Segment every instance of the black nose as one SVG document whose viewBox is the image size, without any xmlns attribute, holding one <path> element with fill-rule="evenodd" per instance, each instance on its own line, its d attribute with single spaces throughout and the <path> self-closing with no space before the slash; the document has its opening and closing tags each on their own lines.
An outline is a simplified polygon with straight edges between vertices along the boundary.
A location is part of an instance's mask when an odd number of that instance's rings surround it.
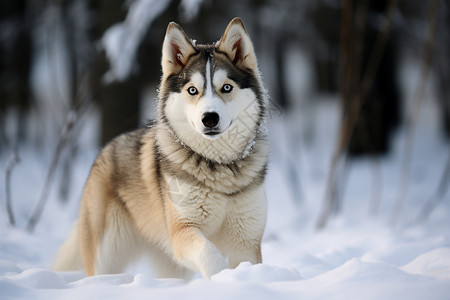
<svg viewBox="0 0 450 300">
<path fill-rule="evenodd" d="M 219 122 L 219 115 L 215 112 L 207 112 L 202 115 L 202 119 L 201 120 L 203 124 L 206 128 L 214 128 Z"/>
</svg>

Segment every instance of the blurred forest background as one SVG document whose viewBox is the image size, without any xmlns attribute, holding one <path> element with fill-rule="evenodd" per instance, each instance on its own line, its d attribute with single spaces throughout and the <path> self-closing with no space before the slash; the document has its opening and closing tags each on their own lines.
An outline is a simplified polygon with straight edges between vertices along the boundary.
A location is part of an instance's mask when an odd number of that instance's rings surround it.
<svg viewBox="0 0 450 300">
<path fill-rule="evenodd" d="M 229 21 L 237 15 L 242 19 L 254 43 L 264 81 L 271 97 L 272 113 L 282 118 L 296 118 L 315 101 L 339 101 L 341 120 L 336 146 L 329 170 L 322 212 L 316 226 L 322 228 L 332 213 L 339 211 L 341 190 L 345 184 L 341 179 L 349 161 L 367 157 L 376 161 L 390 153 L 393 133 L 403 128 L 406 133 L 403 167 L 405 174 L 403 194 L 408 188 L 408 171 L 415 120 L 418 116 L 426 87 L 432 83 L 439 109 L 442 137 L 448 141 L 450 136 L 450 0 L 413 1 L 409 0 L 327 0 L 317 1 L 295 0 L 241 0 L 237 1 L 195 0 L 1 0 L 0 8 L 0 159 L 5 161 L 5 190 L 0 197 L 5 197 L 10 223 L 14 225 L 14 214 L 11 209 L 10 181 L 22 149 L 27 147 L 47 156 L 48 167 L 43 190 L 28 224 L 28 229 L 32 230 L 39 218 L 55 176 L 65 177 L 58 188 L 61 201 L 67 198 L 71 184 L 71 165 L 85 148 L 80 133 L 93 117 L 98 123 L 92 129 L 99 148 L 120 133 L 141 126 L 154 116 L 156 93 L 161 74 L 160 61 L 162 43 L 167 25 L 171 20 L 179 23 L 190 37 L 204 43 L 218 40 Z M 411 93 L 413 101 L 408 103 L 400 90 L 400 64 L 414 64 L 420 69 L 420 78 Z M 422 212 L 426 216 L 447 191 L 450 183 L 450 155 L 436 191 Z M 311 133 L 306 129 L 288 128 L 294 132 L 289 158 L 295 160 L 299 142 L 308 143 Z M 301 181 L 293 164 L 288 164 L 292 190 L 300 196 L 299 186 Z M 400 194 L 393 213 L 400 211 L 404 201 Z"/>
</svg>

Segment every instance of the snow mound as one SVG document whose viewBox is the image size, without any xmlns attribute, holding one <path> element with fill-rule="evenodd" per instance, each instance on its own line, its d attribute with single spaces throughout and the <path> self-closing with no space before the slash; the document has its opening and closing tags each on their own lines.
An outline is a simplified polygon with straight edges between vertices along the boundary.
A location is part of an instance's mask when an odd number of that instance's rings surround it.
<svg viewBox="0 0 450 300">
<path fill-rule="evenodd" d="M 401 268 L 403 271 L 413 274 L 419 274 L 433 277 L 437 279 L 450 279 L 450 248 L 440 248 L 428 252 L 423 254 L 419 256 L 415 259 Z"/>
<path fill-rule="evenodd" d="M 367 283 L 386 282 L 390 282 L 394 283 L 422 281 L 428 279 L 420 276 L 413 276 L 403 271 L 397 267 L 386 263 L 378 262 L 366 262 L 358 258 L 353 258 L 342 265 L 330 271 L 316 277 L 312 280 L 327 282 L 330 284 L 337 283 L 342 284 L 348 282 L 363 282 Z"/>
<path fill-rule="evenodd" d="M 62 289 L 66 288 L 66 284 L 64 278 L 56 273 L 51 271 L 47 269 L 37 268 L 31 268 L 19 274 L 5 277 L 11 281 L 11 282 L 31 288 L 44 289 Z"/>
<path fill-rule="evenodd" d="M 106 275 L 99 275 L 88 277 L 86 277 L 80 280 L 73 282 L 71 285 L 75 287 L 84 286 L 91 286 L 89 285 L 96 286 L 100 285 L 105 286 L 117 286 L 125 284 L 129 284 L 133 282 L 134 280 L 134 276 L 130 274 L 108 274 Z"/>
<path fill-rule="evenodd" d="M 17 266 L 13 263 L 5 260 L 0 260 L 0 276 L 5 275 L 16 274 L 21 272 L 22 270 Z"/>
<path fill-rule="evenodd" d="M 247 262 L 243 262 L 235 269 L 227 269 L 213 276 L 211 280 L 218 282 L 253 282 L 264 283 L 282 281 L 292 281 L 302 279 L 298 271 L 292 268 L 287 268 L 272 266 L 261 264 L 252 265 L 251 263 Z"/>
</svg>

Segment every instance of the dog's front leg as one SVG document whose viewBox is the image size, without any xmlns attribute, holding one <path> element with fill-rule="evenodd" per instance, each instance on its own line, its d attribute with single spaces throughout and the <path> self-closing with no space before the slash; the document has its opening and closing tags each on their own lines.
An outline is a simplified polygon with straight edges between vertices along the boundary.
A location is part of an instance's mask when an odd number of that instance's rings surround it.
<svg viewBox="0 0 450 300">
<path fill-rule="evenodd" d="M 184 225 L 180 225 L 171 229 L 171 238 L 174 256 L 181 264 L 191 269 L 199 271 L 203 277 L 208 278 L 226 268 L 227 268 L 226 260 L 214 244 L 205 237 L 199 229 L 191 226 Z"/>
</svg>

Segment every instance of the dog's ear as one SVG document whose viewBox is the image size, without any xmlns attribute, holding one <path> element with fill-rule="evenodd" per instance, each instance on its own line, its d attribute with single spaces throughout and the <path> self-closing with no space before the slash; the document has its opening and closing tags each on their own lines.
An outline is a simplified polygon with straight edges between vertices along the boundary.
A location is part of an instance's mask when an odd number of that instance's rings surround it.
<svg viewBox="0 0 450 300">
<path fill-rule="evenodd" d="M 187 61 L 191 55 L 195 53 L 196 51 L 192 43 L 179 25 L 173 22 L 170 22 L 167 29 L 163 45 L 162 54 L 162 68 L 164 76 L 170 75 L 179 71 L 186 65 Z"/>
<path fill-rule="evenodd" d="M 256 69 L 256 58 L 251 40 L 246 31 L 242 22 L 239 18 L 234 18 L 229 24 L 226 29 L 222 37 L 216 46 L 219 51 L 224 52 L 233 63 L 239 67 L 244 68 Z"/>
</svg>

